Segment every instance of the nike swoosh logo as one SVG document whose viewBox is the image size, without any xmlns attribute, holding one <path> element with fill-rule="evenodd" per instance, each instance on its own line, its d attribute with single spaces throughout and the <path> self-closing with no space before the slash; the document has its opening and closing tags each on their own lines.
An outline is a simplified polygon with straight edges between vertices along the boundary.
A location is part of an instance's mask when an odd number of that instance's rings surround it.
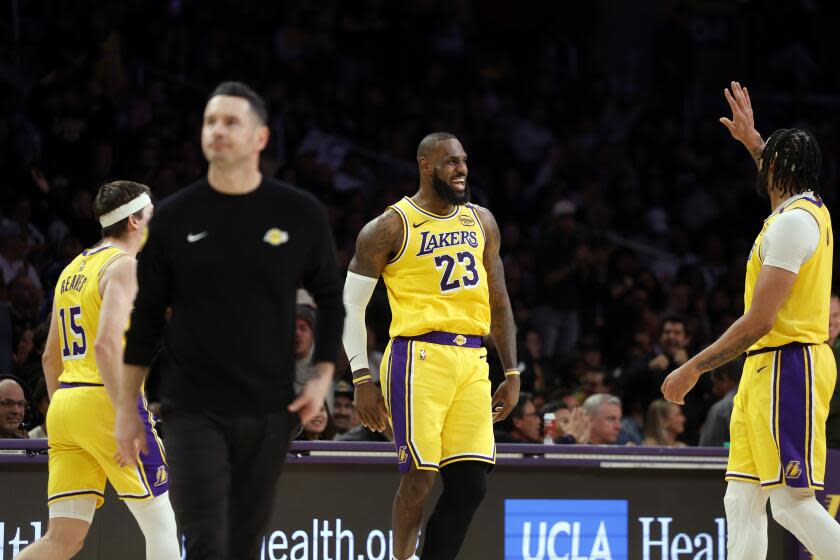
<svg viewBox="0 0 840 560">
<path fill-rule="evenodd" d="M 767 365 L 763 366 L 757 369 L 756 372 L 757 373 L 759 373 L 760 372 L 768 366 L 765 366 Z"/>
<path fill-rule="evenodd" d="M 353 360 L 359 356 L 359 354 L 355 354 L 352 358 L 349 358 L 348 363 L 352 363 Z"/>
<path fill-rule="evenodd" d="M 200 233 L 194 234 L 188 234 L 187 236 L 187 240 L 189 243 L 193 243 L 198 241 L 202 239 L 208 235 L 208 231 L 205 231 Z"/>
<path fill-rule="evenodd" d="M 414 228 L 420 227 L 421 226 L 429 221 L 430 220 L 425 220 L 425 221 L 418 223 L 414 223 L 412 224 Z"/>
</svg>

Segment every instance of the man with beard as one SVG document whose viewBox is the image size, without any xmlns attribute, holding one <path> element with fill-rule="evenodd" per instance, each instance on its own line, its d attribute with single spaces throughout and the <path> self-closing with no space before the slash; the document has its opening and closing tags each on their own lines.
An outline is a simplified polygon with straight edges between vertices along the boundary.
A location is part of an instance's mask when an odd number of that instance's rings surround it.
<svg viewBox="0 0 840 560">
<path fill-rule="evenodd" d="M 658 344 L 653 351 L 629 367 L 619 379 L 620 393 L 625 404 L 625 414 L 631 414 L 632 403 L 639 402 L 643 415 L 652 402 L 661 397 L 660 387 L 666 376 L 688 360 L 692 336 L 685 318 L 675 314 L 669 314 L 662 318 Z M 711 405 L 711 380 L 703 378 L 699 382 L 700 386 L 687 397 L 683 410 L 687 420 L 685 430 L 680 439 L 689 445 L 697 445 L 701 427 Z"/>
<path fill-rule="evenodd" d="M 819 195 L 820 150 L 812 133 L 797 129 L 778 129 L 765 143 L 755 128 L 752 109 L 747 89 L 732 81 L 732 93 L 725 91 L 733 116 L 719 119 L 750 152 L 758 165 L 757 192 L 770 202 L 771 210 L 749 253 L 745 281 L 745 312 L 716 341 L 670 374 L 661 387 L 665 398 L 680 405 L 703 373 L 716 368 L 747 352 L 730 422 L 730 449 L 726 478 L 728 484 L 724 499 L 728 529 L 728 557 L 743 560 L 764 560 L 768 547 L 766 505 L 769 497 L 774 519 L 795 535 L 818 560 L 835 559 L 840 548 L 840 525 L 815 498 L 815 490 L 824 488 L 826 452 L 826 418 L 836 378 L 836 361 L 828 344 L 833 247 L 830 213 Z"/>
<path fill-rule="evenodd" d="M 496 458 L 492 422 L 503 420 L 517 403 L 520 383 L 516 362 L 515 327 L 499 255 L 500 233 L 493 215 L 486 209 L 469 203 L 467 155 L 458 139 L 452 134 L 438 131 L 423 138 L 416 152 L 420 175 L 419 192 L 396 203 L 360 231 L 344 290 L 346 317 L 344 343 L 353 373 L 356 407 L 362 424 L 380 432 L 391 422 L 402 478 L 393 505 L 394 559 L 413 559 L 425 503 L 439 471 L 445 487 L 425 529 L 423 559 L 454 559 L 458 553 L 471 520 L 486 491 L 485 474 Z M 381 391 L 374 385 L 368 365 L 364 313 L 380 274 L 385 281 L 392 312 L 391 339 L 381 362 Z M 482 347 L 482 336 L 491 334 L 507 376 L 491 398 L 486 349 Z"/>
<path fill-rule="evenodd" d="M 353 403 L 354 392 L 352 387 L 347 381 L 340 381 L 335 385 L 333 393 L 332 416 L 336 431 L 336 440 L 340 435 L 345 434 L 359 425 L 358 417 L 355 411 Z"/>
</svg>

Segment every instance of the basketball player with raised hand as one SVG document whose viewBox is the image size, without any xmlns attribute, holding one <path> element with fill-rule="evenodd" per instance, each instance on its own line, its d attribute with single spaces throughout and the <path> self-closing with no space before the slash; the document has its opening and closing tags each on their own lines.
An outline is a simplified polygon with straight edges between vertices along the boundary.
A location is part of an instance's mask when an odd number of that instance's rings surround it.
<svg viewBox="0 0 840 560">
<path fill-rule="evenodd" d="M 424 505 L 439 471 L 445 487 L 426 526 L 422 556 L 424 560 L 455 559 L 473 515 L 486 493 L 486 471 L 496 461 L 492 423 L 506 418 L 518 400 L 520 384 L 515 352 L 515 327 L 499 254 L 500 230 L 491 212 L 469 202 L 467 155 L 456 136 L 440 131 L 423 138 L 416 153 L 420 175 L 419 192 L 394 204 L 360 231 L 343 292 L 347 314 L 343 339 L 353 372 L 356 407 L 361 421 L 371 429 L 382 431 L 391 422 L 402 477 L 393 505 L 394 557 L 398 560 L 414 558 Z M 365 309 L 381 274 L 385 282 L 392 311 L 391 338 L 382 361 L 381 390 L 373 384 L 366 357 Z M 506 379 L 491 397 L 486 351 L 481 337 L 490 333 L 504 365 Z"/>
<path fill-rule="evenodd" d="M 140 424 L 147 449 L 133 466 L 120 466 L 115 458 L 117 447 L 114 438 L 115 404 L 122 367 L 123 334 L 127 325 L 137 287 L 135 257 L 141 246 L 145 229 L 153 210 L 147 186 L 127 181 L 117 181 L 102 186 L 94 202 L 94 209 L 102 227 L 103 241 L 74 259 L 61 273 L 56 286 L 53 312 L 43 359 L 44 372 L 51 400 L 47 421 L 50 446 L 48 492 L 50 523 L 46 535 L 23 550 L 17 558 L 24 560 L 65 559 L 72 557 L 81 549 L 96 510 L 103 503 L 106 478 L 125 502 L 145 535 L 147 559 L 175 560 L 181 557 L 174 515 L 168 496 L 168 471 L 161 443 L 154 430 L 154 420 L 139 392 L 135 394 L 133 413 Z"/>
<path fill-rule="evenodd" d="M 748 90 L 736 82 L 724 93 L 734 116 L 720 119 L 734 137 L 750 151 L 758 167 L 757 191 L 764 198 L 769 198 L 771 213 L 765 220 L 748 258 L 745 287 L 745 312 L 718 340 L 669 375 L 661 387 L 667 400 L 680 404 L 701 375 L 747 352 L 730 424 L 731 445 L 726 476 L 728 482 L 724 501 L 728 526 L 728 558 L 742 560 L 764 560 L 767 550 L 766 503 L 769 497 L 774 519 L 794 534 L 818 560 L 836 559 L 840 545 L 840 526 L 816 500 L 814 490 L 823 488 L 826 457 L 826 421 L 830 399 L 836 380 L 836 365 L 827 341 L 834 243 L 829 212 L 819 195 L 820 150 L 812 133 L 797 129 L 777 129 L 765 143 L 756 129 Z"/>
</svg>

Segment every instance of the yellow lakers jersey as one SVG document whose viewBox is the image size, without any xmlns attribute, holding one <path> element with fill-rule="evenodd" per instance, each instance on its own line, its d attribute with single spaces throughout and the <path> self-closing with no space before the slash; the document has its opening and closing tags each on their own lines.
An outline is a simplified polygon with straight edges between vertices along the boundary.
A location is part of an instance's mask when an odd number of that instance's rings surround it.
<svg viewBox="0 0 840 560">
<path fill-rule="evenodd" d="M 57 319 L 63 364 L 63 372 L 59 378 L 61 382 L 103 383 L 98 371 L 94 350 L 94 342 L 98 331 L 99 317 L 102 302 L 99 287 L 101 275 L 105 268 L 124 253 L 121 249 L 106 244 L 83 251 L 62 272 L 55 287 L 54 310 Z"/>
<path fill-rule="evenodd" d="M 403 221 L 403 242 L 400 250 L 384 268 L 383 273 L 392 313 L 390 336 L 414 336 L 433 331 L 443 331 L 469 335 L 486 335 L 490 328 L 490 313 L 487 277 L 483 262 L 485 239 L 484 231 L 472 204 L 457 206 L 451 214 L 444 216 L 434 214 L 420 208 L 410 199 L 406 197 L 390 207 L 396 211 Z"/>
<path fill-rule="evenodd" d="M 756 283 L 763 259 L 763 242 L 765 234 L 769 227 L 782 212 L 800 209 L 807 211 L 816 219 L 820 230 L 820 241 L 814 253 L 800 269 L 790 294 L 778 313 L 772 330 L 753 345 L 750 350 L 780 346 L 793 342 L 818 344 L 827 341 L 833 258 L 833 243 L 830 213 L 820 198 L 803 197 L 796 200 L 772 214 L 766 219 L 751 251 L 747 266 L 745 288 L 745 312 L 750 308 Z"/>
</svg>

